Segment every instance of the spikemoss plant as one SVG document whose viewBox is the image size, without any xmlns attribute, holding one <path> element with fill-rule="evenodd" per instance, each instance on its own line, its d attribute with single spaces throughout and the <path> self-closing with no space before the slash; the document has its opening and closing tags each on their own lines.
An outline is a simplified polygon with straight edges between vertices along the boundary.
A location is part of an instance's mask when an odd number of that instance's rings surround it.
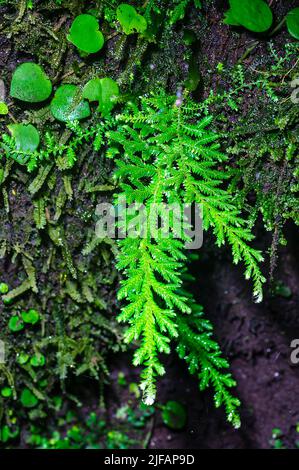
<svg viewBox="0 0 299 470">
<path fill-rule="evenodd" d="M 252 279 L 254 286 L 254 295 L 257 301 L 262 300 L 262 285 L 265 280 L 260 271 L 259 264 L 263 259 L 261 253 L 249 245 L 253 237 L 247 221 L 241 216 L 232 196 L 223 188 L 223 184 L 228 178 L 228 174 L 218 169 L 219 163 L 223 164 L 227 157 L 219 151 L 219 140 L 220 136 L 209 130 L 212 116 L 201 117 L 198 106 L 186 96 L 180 99 L 162 94 L 157 96 L 141 98 L 140 106 L 130 103 L 125 111 L 117 116 L 118 130 L 108 132 L 111 148 L 108 153 L 120 156 L 116 158 L 117 169 L 115 174 L 119 181 L 122 196 L 129 203 L 135 202 L 144 204 L 149 215 L 151 204 L 166 203 L 172 204 L 195 203 L 202 204 L 204 229 L 213 231 L 218 247 L 226 243 L 231 246 L 234 264 L 243 261 L 245 265 L 245 278 Z M 226 405 L 228 419 L 238 426 L 239 420 L 236 409 L 240 402 L 230 396 L 229 387 L 235 384 L 229 375 L 225 376 L 220 369 L 227 367 L 227 362 L 219 357 L 220 351 L 213 341 L 208 339 L 210 326 L 203 321 L 192 319 L 188 324 L 188 317 L 192 312 L 194 301 L 182 288 L 182 275 L 186 258 L 184 251 L 184 237 L 179 239 L 174 236 L 174 227 L 166 240 L 160 228 L 154 237 L 148 228 L 144 238 L 127 238 L 119 242 L 118 269 L 125 273 L 118 299 L 127 301 L 118 320 L 130 324 L 124 337 L 127 343 L 138 340 L 140 344 L 134 355 L 134 364 L 144 366 L 141 376 L 141 386 L 146 404 L 152 404 L 156 395 L 156 376 L 165 372 L 159 353 L 170 353 L 170 341 L 178 338 L 180 355 L 190 362 L 192 371 L 199 369 L 202 389 L 211 383 L 216 389 L 215 401 L 218 406 L 222 403 Z M 196 323 L 193 331 L 192 320 Z"/>
</svg>

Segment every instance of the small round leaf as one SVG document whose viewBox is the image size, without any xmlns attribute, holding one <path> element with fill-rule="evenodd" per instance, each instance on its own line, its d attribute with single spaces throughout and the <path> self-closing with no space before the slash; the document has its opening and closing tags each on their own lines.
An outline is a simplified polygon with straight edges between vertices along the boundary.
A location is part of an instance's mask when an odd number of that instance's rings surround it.
<svg viewBox="0 0 299 470">
<path fill-rule="evenodd" d="M 77 16 L 71 26 L 69 34 L 67 38 L 73 44 L 80 50 L 84 52 L 89 54 L 98 52 L 102 48 L 104 44 L 104 37 L 101 31 L 99 31 L 99 25 L 97 20 L 94 16 L 86 14 L 81 15 Z"/>
<path fill-rule="evenodd" d="M 17 359 L 19 364 L 24 365 L 27 361 L 28 363 L 29 357 L 29 355 L 25 353 L 21 353 L 17 355 Z"/>
<path fill-rule="evenodd" d="M 10 92 L 11 96 L 25 102 L 36 103 L 44 101 L 49 98 L 52 91 L 52 86 L 51 82 L 41 67 L 35 63 L 27 62 L 29 63 L 24 63 L 17 67 L 13 75 L 12 79 Z"/>
<path fill-rule="evenodd" d="M 37 130 L 33 125 L 29 124 L 28 125 L 24 124 L 12 124 L 7 127 L 15 141 L 16 149 L 22 152 L 34 152 L 38 148 L 40 141 L 39 134 Z"/>
<path fill-rule="evenodd" d="M 294 38 L 299 40 L 299 7 L 293 9 L 287 14 L 286 21 L 287 27 L 289 32 Z"/>
<path fill-rule="evenodd" d="M 21 402 L 23 406 L 27 408 L 31 408 L 37 405 L 38 401 L 38 400 L 34 394 L 27 388 L 25 388 L 22 393 L 21 396 Z"/>
<path fill-rule="evenodd" d="M 9 398 L 12 394 L 12 389 L 9 387 L 4 387 L 3 389 L 2 387 L 1 394 L 4 398 Z"/>
<path fill-rule="evenodd" d="M 162 413 L 162 418 L 165 425 L 172 429 L 179 430 L 183 428 L 186 425 L 187 417 L 186 411 L 184 406 L 178 402 L 174 401 L 168 401 L 163 408 Z"/>
<path fill-rule="evenodd" d="M 9 290 L 9 288 L 7 284 L 5 283 L 0 283 L 0 295 L 7 294 Z"/>
<path fill-rule="evenodd" d="M 21 314 L 22 318 L 25 323 L 28 323 L 33 325 L 37 323 L 39 321 L 40 317 L 39 313 L 36 310 L 32 309 L 28 310 L 30 311 L 23 311 Z"/>
<path fill-rule="evenodd" d="M 9 329 L 13 332 L 17 332 L 20 331 L 24 328 L 24 324 L 22 320 L 17 316 L 12 316 L 9 321 L 8 325 Z"/>
<path fill-rule="evenodd" d="M 39 354 L 35 354 L 30 360 L 30 364 L 34 367 L 43 367 L 45 364 L 45 359 L 44 355 L 37 353 Z"/>
<path fill-rule="evenodd" d="M 61 85 L 57 90 L 53 99 L 51 103 L 51 111 L 54 117 L 60 121 L 65 122 L 83 119 L 90 116 L 90 108 L 88 102 L 82 99 L 81 94 L 81 90 L 77 86 L 69 84 Z"/>
</svg>

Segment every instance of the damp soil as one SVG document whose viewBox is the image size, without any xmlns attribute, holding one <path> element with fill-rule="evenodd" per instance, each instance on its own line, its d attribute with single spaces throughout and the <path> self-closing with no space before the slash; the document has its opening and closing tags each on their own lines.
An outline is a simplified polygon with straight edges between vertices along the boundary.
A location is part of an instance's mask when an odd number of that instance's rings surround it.
<svg viewBox="0 0 299 470">
<path fill-rule="evenodd" d="M 249 285 L 243 278 L 242 268 L 232 266 L 230 255 L 224 249 L 220 252 L 210 248 L 203 250 L 199 262 L 192 269 L 197 281 L 193 287 L 197 300 L 204 305 L 206 314 L 215 326 L 215 335 L 231 364 L 231 371 L 238 383 L 236 393 L 242 403 L 241 413 L 242 427 L 236 431 L 226 422 L 224 412 L 214 408 L 212 394 L 199 392 L 197 380 L 189 375 L 184 365 L 175 355 L 165 358 L 167 375 L 159 381 L 158 401 L 164 403 L 168 400 L 177 400 L 185 404 L 188 412 L 188 421 L 184 430 L 176 432 L 166 429 L 157 411 L 149 429 L 148 447 L 156 449 L 233 448 L 269 448 L 272 428 L 280 428 L 284 435 L 283 439 L 286 446 L 294 448 L 296 439 L 296 425 L 299 421 L 299 367 L 290 363 L 290 343 L 295 338 L 299 338 L 299 276 L 297 243 L 299 230 L 290 225 L 287 229 L 288 246 L 280 248 L 275 277 L 291 289 L 291 296 L 287 298 L 272 295 L 269 286 L 263 304 L 254 304 Z M 193 11 L 190 16 L 190 27 L 201 36 L 201 54 L 204 50 L 204 60 L 200 61 L 203 78 L 207 64 L 212 70 L 218 62 L 235 63 L 244 53 L 254 38 L 246 32 L 232 33 L 219 21 L 227 7 L 227 2 L 218 0 L 214 3 L 207 19 L 210 33 L 202 32 Z M 117 374 L 122 369 L 129 382 L 137 382 L 139 370 L 131 367 L 131 354 L 112 356 L 110 368 L 112 372 L 110 384 L 106 386 L 105 395 L 108 412 L 113 416 L 117 407 L 127 401 L 127 391 L 121 392 L 117 384 Z M 0 69 L 9 78 L 16 65 L 33 57 L 20 50 L 15 50 L 12 38 L 8 38 L 0 33 Z M 297 4 L 296 1 L 272 1 L 275 15 L 281 15 Z M 263 40 L 245 62 L 249 65 L 258 55 L 263 54 L 265 45 Z M 263 247 L 268 248 L 272 240 L 263 234 L 258 240 Z M 285 32 L 273 39 L 278 46 L 285 42 Z M 5 271 L 15 277 L 14 267 L 6 264 Z M 212 79 L 205 82 L 207 92 L 213 84 Z M 15 207 L 16 215 L 25 209 Z M 60 21 L 51 18 L 53 25 Z M 172 79 L 169 84 L 175 86 Z"/>
</svg>

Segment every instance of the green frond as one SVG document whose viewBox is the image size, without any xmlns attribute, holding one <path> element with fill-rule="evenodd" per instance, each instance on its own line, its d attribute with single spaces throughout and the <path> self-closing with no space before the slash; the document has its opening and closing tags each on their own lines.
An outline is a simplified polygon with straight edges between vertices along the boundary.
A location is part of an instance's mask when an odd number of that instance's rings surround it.
<svg viewBox="0 0 299 470">
<path fill-rule="evenodd" d="M 248 221 L 243 218 L 232 195 L 223 184 L 230 179 L 230 174 L 220 167 L 228 158 L 220 151 L 219 136 L 209 129 L 212 121 L 212 116 L 201 116 L 200 107 L 186 96 L 178 104 L 176 98 L 165 94 L 141 97 L 139 106 L 130 101 L 122 114 L 117 116 L 117 130 L 107 132 L 109 143 L 108 153 L 117 155 L 115 176 L 118 180 L 122 198 L 129 203 L 139 202 L 145 205 L 147 217 L 151 206 L 157 203 L 176 204 L 181 208 L 186 204 L 198 203 L 203 209 L 203 229 L 213 231 L 218 247 L 226 243 L 231 246 L 234 263 L 243 262 L 245 266 L 245 278 L 253 280 L 255 297 L 261 301 L 263 278 L 258 264 L 263 260 L 260 252 L 249 245 L 253 238 Z M 211 339 L 211 325 L 195 313 L 189 315 L 194 301 L 181 289 L 186 257 L 183 250 L 187 236 L 183 234 L 176 240 L 172 221 L 168 238 L 163 238 L 160 228 L 154 235 L 147 230 L 144 237 L 129 238 L 119 241 L 118 269 L 124 273 L 118 299 L 126 301 L 118 320 L 129 324 L 125 337 L 126 342 L 137 342 L 138 346 L 134 356 L 134 364 L 143 366 L 141 385 L 146 403 L 152 403 L 156 393 L 156 376 L 165 373 L 158 354 L 170 352 L 170 341 L 179 335 L 178 351 L 182 358 L 186 356 L 191 373 L 198 372 L 202 390 L 210 384 L 215 388 L 215 406 L 225 405 L 228 419 L 237 427 L 239 420 L 236 410 L 239 403 L 228 391 L 235 383 L 229 374 L 224 374 L 222 370 L 228 367 L 227 361 L 222 358 L 218 344 Z"/>
<path fill-rule="evenodd" d="M 228 421 L 232 423 L 234 427 L 240 428 L 240 418 L 238 412 L 240 401 L 231 394 L 230 389 L 236 385 L 236 384 L 230 373 L 225 372 L 229 366 L 227 360 L 222 357 L 219 345 L 211 337 L 212 326 L 208 320 L 203 317 L 202 309 L 192 301 L 193 310 L 192 314 L 187 316 L 177 315 L 177 321 L 179 334 L 177 350 L 179 357 L 187 362 L 189 370 L 191 374 L 198 374 L 200 390 L 204 390 L 211 386 L 214 390 L 214 399 L 216 408 L 224 405 Z"/>
</svg>

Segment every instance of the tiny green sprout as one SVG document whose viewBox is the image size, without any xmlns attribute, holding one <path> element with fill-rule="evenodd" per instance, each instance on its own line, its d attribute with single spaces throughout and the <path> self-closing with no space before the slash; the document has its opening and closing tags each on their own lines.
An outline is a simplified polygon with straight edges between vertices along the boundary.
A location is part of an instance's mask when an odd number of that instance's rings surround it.
<svg viewBox="0 0 299 470">
<path fill-rule="evenodd" d="M 38 312 L 36 310 L 32 309 L 29 309 L 31 310 L 21 312 L 21 315 L 24 322 L 30 324 L 34 325 L 35 324 L 40 320 L 40 316 Z"/>
<path fill-rule="evenodd" d="M 79 50 L 84 52 L 88 54 L 96 53 L 103 47 L 104 43 L 104 37 L 102 33 L 99 29 L 99 25 L 97 20 L 93 15 L 83 14 L 76 17 L 71 26 L 69 34 L 67 38 L 70 42 L 76 46 Z"/>
<path fill-rule="evenodd" d="M 29 359 L 29 355 L 25 353 L 21 353 L 17 356 L 17 360 L 20 365 L 23 365 L 27 363 Z"/>
<path fill-rule="evenodd" d="M 15 141 L 15 145 L 17 150 L 21 152 L 34 152 L 38 148 L 40 141 L 39 134 L 37 130 L 33 125 L 29 124 L 28 125 L 24 124 L 12 124 L 7 127 Z"/>
<path fill-rule="evenodd" d="M 30 359 L 30 364 L 34 367 L 42 367 L 44 366 L 46 361 L 44 355 L 37 353 Z"/>
<path fill-rule="evenodd" d="M 289 32 L 294 38 L 299 40 L 299 7 L 293 9 L 288 13 L 286 17 L 286 21 L 287 27 Z"/>
<path fill-rule="evenodd" d="M 224 23 L 229 25 L 238 26 L 242 26 L 249 30 L 257 33 L 261 33 L 267 31 L 271 27 L 273 20 L 273 15 L 271 10 L 269 6 L 262 0 L 229 0 L 230 8 L 225 15 Z"/>
<path fill-rule="evenodd" d="M 38 103 L 47 100 L 51 94 L 52 90 L 52 84 L 42 67 L 34 63 L 28 62 L 18 66 L 13 75 L 11 85 L 10 93 L 12 97 L 30 103 Z"/>
<path fill-rule="evenodd" d="M 7 398 L 9 398 L 12 394 L 12 389 L 9 387 L 5 387 L 1 389 L 1 393 L 2 397 Z"/>
<path fill-rule="evenodd" d="M 13 332 L 17 332 L 23 330 L 24 326 L 22 319 L 15 315 L 11 317 L 8 324 L 9 329 Z"/>
<path fill-rule="evenodd" d="M 118 381 L 117 379 L 118 385 L 119 385 L 123 387 L 127 385 L 127 383 L 125 375 L 123 372 L 119 372 L 118 375 Z"/>
<path fill-rule="evenodd" d="M 81 120 L 90 116 L 90 109 L 89 104 L 86 100 L 82 99 L 81 92 L 80 88 L 74 85 L 70 84 L 66 84 L 60 86 L 56 91 L 55 95 L 50 105 L 51 111 L 54 117 L 58 120 L 63 122 L 67 122 L 77 120 Z"/>
<path fill-rule="evenodd" d="M 281 430 L 282 429 L 277 428 L 273 428 L 272 431 L 272 438 L 275 439 L 276 439 L 283 436 L 283 434 Z"/>
<path fill-rule="evenodd" d="M 98 109 L 103 115 L 107 115 L 112 110 L 116 103 L 119 95 L 119 88 L 117 82 L 112 79 L 107 77 L 101 79 L 97 78 L 92 79 L 87 83 L 83 89 L 82 96 L 92 102 L 94 101 L 99 103 Z"/>
<path fill-rule="evenodd" d="M 165 425 L 172 429 L 176 430 L 180 430 L 186 425 L 187 417 L 186 410 L 184 406 L 180 403 L 175 401 L 167 401 L 166 405 L 162 406 L 162 419 Z"/>
<path fill-rule="evenodd" d="M 4 102 L 0 102 L 0 115 L 7 115 L 9 111 L 8 107 Z"/>
<path fill-rule="evenodd" d="M 219 62 L 216 67 L 216 69 L 218 73 L 222 73 L 224 69 L 224 64 L 221 62 Z"/>
<path fill-rule="evenodd" d="M 117 11 L 117 18 L 125 34 L 128 35 L 136 33 L 144 33 L 147 28 L 147 21 L 142 15 L 138 14 L 136 10 L 133 6 L 123 3 L 118 6 Z"/>
<path fill-rule="evenodd" d="M 0 283 L 0 294 L 3 295 L 8 293 L 9 289 L 8 285 L 5 283 Z"/>
<path fill-rule="evenodd" d="M 20 399 L 23 406 L 27 408 L 32 408 L 34 407 L 38 404 L 38 400 L 36 396 L 27 388 L 25 388 L 22 392 Z"/>
</svg>

